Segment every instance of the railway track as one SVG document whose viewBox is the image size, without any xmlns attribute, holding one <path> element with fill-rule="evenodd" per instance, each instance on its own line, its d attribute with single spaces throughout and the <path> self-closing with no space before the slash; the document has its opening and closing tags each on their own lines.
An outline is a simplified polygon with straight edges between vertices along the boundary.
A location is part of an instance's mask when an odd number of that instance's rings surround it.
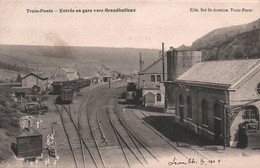
<svg viewBox="0 0 260 168">
<path fill-rule="evenodd" d="M 130 152 L 138 162 L 140 164 L 144 166 L 149 165 L 148 161 L 149 162 L 151 158 L 147 159 L 148 156 L 152 157 L 152 158 L 158 162 L 160 161 L 157 158 L 144 144 L 127 126 L 121 119 L 120 116 L 117 111 L 116 106 L 117 101 L 114 100 L 116 99 L 109 99 L 107 103 L 109 105 L 111 101 L 112 103 L 112 107 L 114 108 L 108 108 L 109 106 L 107 105 L 107 114 L 109 121 L 110 124 L 113 129 L 113 130 L 120 145 L 122 151 L 124 155 L 128 167 L 132 167 L 128 156 L 126 150 L 129 150 Z"/>
<path fill-rule="evenodd" d="M 177 144 L 175 145 L 173 144 L 171 140 L 170 140 L 164 136 L 159 132 L 157 131 L 150 125 L 141 119 L 136 113 L 131 110 L 132 112 L 136 117 L 138 119 L 151 130 L 155 133 L 171 146 L 173 148 L 176 150 L 187 159 L 194 158 L 194 157 L 203 158 L 207 160 L 210 160 L 207 157 L 196 150 L 188 145 L 185 145 L 179 146 L 178 142 L 176 141 Z M 160 127 L 165 130 L 167 130 L 166 128 L 160 125 L 159 125 L 152 119 L 147 115 L 140 110 L 139 109 L 140 114 L 141 114 L 149 120 L 149 122 Z M 188 152 L 187 150 L 188 148 Z"/>
<path fill-rule="evenodd" d="M 72 153 L 73 158 L 75 165 L 76 168 L 81 168 L 86 167 L 85 156 L 83 151 L 82 142 L 81 138 L 77 129 L 71 120 L 70 114 L 67 112 L 69 111 L 61 110 L 66 107 L 62 106 L 59 109 L 58 105 L 55 104 L 55 105 L 60 116 L 61 121 L 63 126 L 66 137 L 68 141 L 69 146 Z"/>
</svg>

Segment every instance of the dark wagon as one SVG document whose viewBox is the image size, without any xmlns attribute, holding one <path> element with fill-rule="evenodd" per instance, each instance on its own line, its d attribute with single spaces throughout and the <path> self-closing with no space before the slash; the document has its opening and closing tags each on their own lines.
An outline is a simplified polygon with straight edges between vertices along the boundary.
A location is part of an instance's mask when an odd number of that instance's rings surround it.
<svg viewBox="0 0 260 168">
<path fill-rule="evenodd" d="M 63 104 L 67 104 L 72 103 L 73 95 L 74 91 L 73 93 L 73 89 L 69 88 L 63 88 L 61 91 L 61 93 L 59 97 L 58 98 L 58 103 Z"/>
</svg>

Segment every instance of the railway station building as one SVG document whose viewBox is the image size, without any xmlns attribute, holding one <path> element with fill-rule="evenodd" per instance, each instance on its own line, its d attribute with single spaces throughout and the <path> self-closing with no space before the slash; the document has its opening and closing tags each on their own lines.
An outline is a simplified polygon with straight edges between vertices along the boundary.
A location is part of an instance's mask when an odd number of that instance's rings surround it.
<svg viewBox="0 0 260 168">
<path fill-rule="evenodd" d="M 225 138 L 228 146 L 235 147 L 243 146 L 243 140 L 246 136 L 247 145 L 250 146 L 259 145 L 260 137 L 259 127 L 260 89 L 260 59 L 248 59 L 246 60 L 235 60 L 215 61 L 201 62 L 197 63 L 181 75 L 171 83 L 174 91 L 173 93 L 175 106 L 174 120 L 184 126 L 200 135 L 204 136 L 217 142 L 222 142 Z"/>
</svg>

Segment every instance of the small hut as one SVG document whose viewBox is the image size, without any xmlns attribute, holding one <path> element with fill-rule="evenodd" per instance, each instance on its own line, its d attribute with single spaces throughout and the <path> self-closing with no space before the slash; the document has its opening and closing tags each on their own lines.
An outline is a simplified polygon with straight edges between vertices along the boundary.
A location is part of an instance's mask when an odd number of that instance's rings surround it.
<svg viewBox="0 0 260 168">
<path fill-rule="evenodd" d="M 29 125 L 28 128 L 24 129 L 20 135 L 16 137 L 17 141 L 16 152 L 18 158 L 30 159 L 31 158 L 37 158 L 42 156 L 43 148 L 42 138 L 42 134 L 33 128 L 30 127 L 30 123 L 27 125 Z"/>
</svg>

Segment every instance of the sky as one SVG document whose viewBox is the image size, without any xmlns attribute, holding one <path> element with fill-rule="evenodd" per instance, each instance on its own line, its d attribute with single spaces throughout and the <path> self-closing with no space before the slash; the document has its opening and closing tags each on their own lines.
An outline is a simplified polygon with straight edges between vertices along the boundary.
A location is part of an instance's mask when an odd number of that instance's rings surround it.
<svg viewBox="0 0 260 168">
<path fill-rule="evenodd" d="M 167 50 L 170 46 L 177 47 L 183 44 L 190 45 L 197 39 L 209 32 L 218 28 L 249 23 L 260 18 L 260 0 L 242 1 L 243 0 L 232 1 L 196 0 L 194 1 L 186 0 L 179 1 L 175 0 L 167 1 L 129 1 L 125 0 L 121 1 L 87 1 L 45 0 L 2 0 L 0 3 L 0 44 L 29 45 L 71 46 L 92 46 L 115 47 L 144 48 L 151 48 L 160 49 L 163 41 Z M 101 9 L 105 10 L 106 8 L 111 9 L 123 8 L 135 9 L 135 12 L 128 12 L 124 13 L 114 12 L 93 12 L 94 9 Z M 191 8 L 219 9 L 229 9 L 229 12 L 190 12 Z M 82 13 L 83 12 L 65 13 L 59 13 L 59 9 L 71 9 L 75 10 L 92 9 L 92 12 Z M 39 9 L 58 11 L 51 13 L 27 13 L 27 9 L 34 10 L 34 9 L 41 10 Z M 250 9 L 252 12 L 230 12 L 230 8 L 243 9 Z"/>
</svg>

